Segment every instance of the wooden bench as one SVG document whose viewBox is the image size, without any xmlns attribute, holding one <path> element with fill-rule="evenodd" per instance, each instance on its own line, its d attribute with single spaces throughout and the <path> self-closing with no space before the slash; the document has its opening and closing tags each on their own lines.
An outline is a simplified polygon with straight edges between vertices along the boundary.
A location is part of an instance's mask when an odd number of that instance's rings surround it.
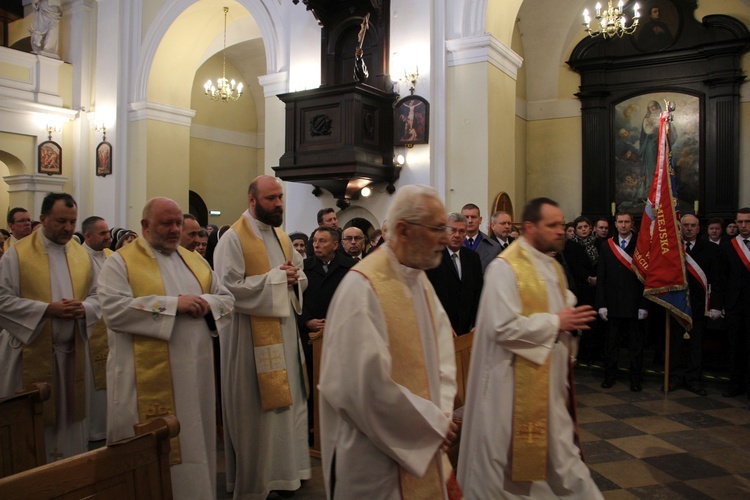
<svg viewBox="0 0 750 500">
<path fill-rule="evenodd" d="M 120 441 L 99 449 L 0 479 L 0 498 L 15 499 L 75 499 L 90 498 L 134 500 L 172 499 L 172 489 L 169 465 L 170 438 L 179 435 L 179 422 L 176 417 L 168 416 L 141 426 L 136 426 L 136 437 Z"/>
<path fill-rule="evenodd" d="M 14 474 L 46 464 L 46 458 L 43 415 L 43 402 L 49 399 L 52 391 L 47 383 L 32 384 L 29 389 L 7 398 L 0 399 L 0 478 Z"/>
</svg>

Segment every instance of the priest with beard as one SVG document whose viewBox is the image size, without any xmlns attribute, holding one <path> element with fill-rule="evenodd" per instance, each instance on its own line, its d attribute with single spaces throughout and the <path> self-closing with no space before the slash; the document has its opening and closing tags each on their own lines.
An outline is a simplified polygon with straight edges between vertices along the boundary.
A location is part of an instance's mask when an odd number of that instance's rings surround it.
<svg viewBox="0 0 750 500">
<path fill-rule="evenodd" d="M 279 229 L 283 221 L 283 191 L 281 183 L 274 177 L 264 175 L 252 180 L 248 190 L 249 207 L 221 238 L 215 252 L 215 267 L 224 285 L 232 292 L 236 299 L 231 328 L 221 340 L 221 365 L 227 488 L 237 498 L 265 499 L 271 491 L 289 492 L 299 489 L 302 480 L 311 478 L 307 421 L 307 392 L 303 353 L 297 330 L 295 315 L 302 312 L 302 296 L 308 280 L 301 269 L 304 262 L 287 235 Z"/>
</svg>

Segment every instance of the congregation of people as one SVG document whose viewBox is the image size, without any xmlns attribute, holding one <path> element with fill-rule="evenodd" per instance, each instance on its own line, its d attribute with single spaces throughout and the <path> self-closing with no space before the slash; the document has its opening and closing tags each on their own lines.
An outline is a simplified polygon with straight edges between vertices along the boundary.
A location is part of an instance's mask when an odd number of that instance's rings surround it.
<svg viewBox="0 0 750 500">
<path fill-rule="evenodd" d="M 153 198 L 144 206 L 139 230 L 112 228 L 96 214 L 82 220 L 73 196 L 54 192 L 44 198 L 35 230 L 28 209 L 9 210 L 0 253 L 0 399 L 38 382 L 48 382 L 53 395 L 43 406 L 48 463 L 85 452 L 91 440 L 111 443 L 134 436 L 133 426 L 166 415 L 178 416 L 182 432 L 171 441 L 170 468 L 175 498 L 215 498 L 217 433 L 224 446 L 227 490 L 237 499 L 290 496 L 312 477 L 310 454 L 316 426 L 320 429 L 322 469 L 328 498 L 603 498 L 582 458 L 576 427 L 572 383 L 575 363 L 600 364 L 604 390 L 626 377 L 631 391 L 643 390 L 645 347 L 653 341 L 671 354 L 668 392 L 682 387 L 703 396 L 704 339 L 726 332 L 725 358 L 730 378 L 724 397 L 747 395 L 750 340 L 750 208 L 740 208 L 733 221 L 682 214 L 679 227 L 686 260 L 693 326 L 688 332 L 673 320 L 668 346 L 648 321 L 657 309 L 645 296 L 631 264 L 638 236 L 631 213 L 592 221 L 581 215 L 568 224 L 559 205 L 550 198 L 531 199 L 516 222 L 508 211 L 493 212 L 484 227 L 481 209 L 472 202 L 449 214 L 434 188 L 404 185 L 394 195 L 382 227 L 340 226 L 335 208 L 321 209 L 313 231 L 284 232 L 284 189 L 278 178 L 260 175 L 247 190 L 248 207 L 231 226 L 203 226 L 170 198 Z M 460 425 L 454 417 L 457 391 L 454 338 L 473 334 L 473 352 Z M 324 339 L 319 371 L 314 366 L 313 339 Z M 447 453 L 460 435 L 459 457 L 451 462 Z M 627 346 L 628 369 L 619 366 L 622 346 Z"/>
</svg>

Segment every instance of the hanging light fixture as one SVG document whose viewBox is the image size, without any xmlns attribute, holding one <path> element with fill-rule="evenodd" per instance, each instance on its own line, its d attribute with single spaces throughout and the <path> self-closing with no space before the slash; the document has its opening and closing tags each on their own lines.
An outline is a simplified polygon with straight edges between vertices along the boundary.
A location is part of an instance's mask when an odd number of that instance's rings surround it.
<svg viewBox="0 0 750 500">
<path fill-rule="evenodd" d="M 229 8 L 225 6 L 223 9 L 224 13 L 224 34 L 223 57 L 222 76 L 217 81 L 215 86 L 210 79 L 204 84 L 205 95 L 210 99 L 224 102 L 235 101 L 241 97 L 243 90 L 243 82 L 236 83 L 233 78 L 231 81 L 226 78 L 226 53 L 227 15 Z"/>
<path fill-rule="evenodd" d="M 590 27 L 591 18 L 588 9 L 584 9 L 583 13 L 585 30 L 591 37 L 603 36 L 605 38 L 609 38 L 620 37 L 634 33 L 638 24 L 640 16 L 639 11 L 639 4 L 635 3 L 633 10 L 633 19 L 630 25 L 626 27 L 627 19 L 623 14 L 624 4 L 622 0 L 620 0 L 617 7 L 613 7 L 612 0 L 608 0 L 608 5 L 606 10 L 602 11 L 600 2 L 596 4 L 596 18 L 599 22 L 599 29 L 593 31 Z"/>
</svg>

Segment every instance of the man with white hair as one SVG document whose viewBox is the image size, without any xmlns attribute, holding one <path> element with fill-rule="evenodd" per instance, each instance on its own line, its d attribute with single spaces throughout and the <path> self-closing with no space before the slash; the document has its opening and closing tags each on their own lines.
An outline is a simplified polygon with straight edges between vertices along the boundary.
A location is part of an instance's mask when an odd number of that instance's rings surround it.
<svg viewBox="0 0 750 500">
<path fill-rule="evenodd" d="M 455 426 L 450 417 L 456 390 L 454 350 L 450 323 L 423 270 L 439 266 L 450 229 L 444 207 L 435 190 L 425 186 L 410 185 L 400 188 L 388 213 L 388 242 L 378 251 L 356 265 L 341 282 L 328 310 L 319 389 L 324 480 L 329 498 L 407 498 L 420 491 L 422 498 L 447 498 L 446 482 L 456 485 L 444 452 L 455 437 Z"/>
</svg>

